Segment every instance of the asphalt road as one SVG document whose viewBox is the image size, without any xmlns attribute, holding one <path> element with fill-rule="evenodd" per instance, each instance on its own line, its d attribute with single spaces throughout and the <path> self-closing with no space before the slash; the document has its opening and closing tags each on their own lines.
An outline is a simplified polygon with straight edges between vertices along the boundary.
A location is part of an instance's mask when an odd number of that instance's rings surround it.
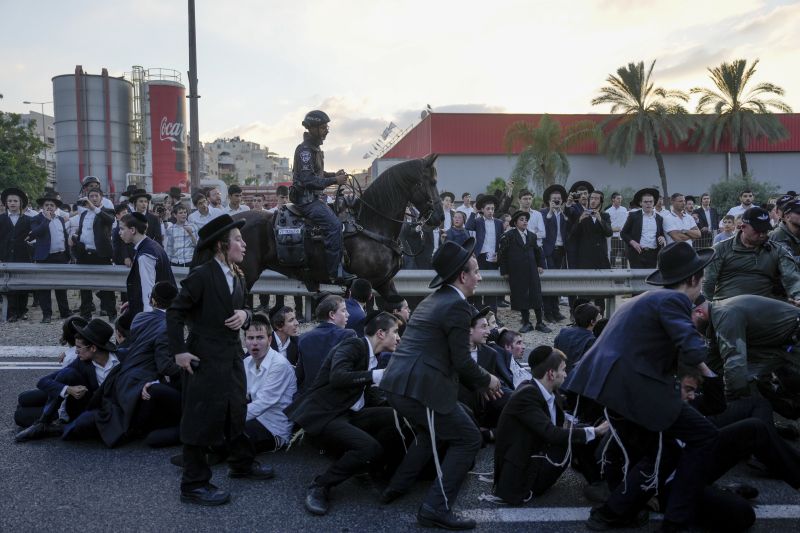
<svg viewBox="0 0 800 533">
<path fill-rule="evenodd" d="M 13 438 L 18 429 L 12 419 L 17 393 L 32 387 L 44 370 L 9 368 L 28 361 L 41 364 L 52 359 L 0 359 L 0 445 L 0 532 L 56 531 L 251 531 L 274 532 L 305 531 L 326 532 L 421 531 L 414 514 L 428 484 L 419 483 L 415 492 L 389 506 L 380 506 L 376 501 L 382 487 L 351 479 L 333 491 L 331 511 L 326 517 L 311 517 L 302 506 L 306 486 L 330 461 L 306 442 L 287 452 L 261 455 L 260 461 L 274 465 L 277 478 L 264 482 L 227 479 L 225 465 L 214 467 L 214 482 L 232 492 L 233 501 L 221 508 L 203 508 L 179 503 L 179 470 L 167 461 L 179 448 L 152 450 L 139 441 L 111 451 L 98 442 L 66 443 L 56 439 L 16 445 Z M 582 479 L 568 471 L 549 493 L 524 507 L 511 509 L 478 499 L 482 493 L 490 493 L 490 484 L 471 474 L 463 487 L 456 507 L 479 520 L 478 531 L 516 532 L 522 530 L 571 532 L 584 531 L 583 522 L 591 503 L 581 495 Z M 724 481 L 746 481 L 760 488 L 757 512 L 760 517 L 754 532 L 798 531 L 800 522 L 800 494 L 781 482 L 760 477 L 743 464 L 727 475 Z M 474 472 L 492 472 L 492 448 L 481 450 Z M 649 525 L 639 531 L 656 531 L 660 523 L 655 514 Z"/>
</svg>

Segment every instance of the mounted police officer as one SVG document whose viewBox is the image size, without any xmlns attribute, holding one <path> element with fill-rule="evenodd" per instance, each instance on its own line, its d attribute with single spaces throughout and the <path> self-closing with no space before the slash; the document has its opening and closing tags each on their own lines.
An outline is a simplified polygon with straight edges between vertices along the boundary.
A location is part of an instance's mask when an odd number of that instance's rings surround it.
<svg viewBox="0 0 800 533">
<path fill-rule="evenodd" d="M 319 226 L 324 234 L 326 268 L 332 283 L 342 284 L 356 278 L 342 269 L 341 264 L 343 243 L 340 222 L 334 213 L 320 197 L 325 188 L 333 184 L 342 185 L 348 178 L 343 169 L 333 173 L 324 171 L 324 154 L 320 147 L 328 135 L 330 118 L 323 111 L 313 110 L 306 115 L 302 124 L 308 131 L 304 133 L 303 141 L 295 150 L 293 165 L 293 185 L 291 193 L 291 199 L 301 213 L 315 225 Z"/>
</svg>

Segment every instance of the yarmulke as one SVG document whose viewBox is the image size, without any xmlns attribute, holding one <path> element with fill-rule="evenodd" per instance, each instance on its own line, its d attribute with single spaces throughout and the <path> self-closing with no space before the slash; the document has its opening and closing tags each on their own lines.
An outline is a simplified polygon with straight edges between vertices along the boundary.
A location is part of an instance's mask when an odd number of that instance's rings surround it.
<svg viewBox="0 0 800 533">
<path fill-rule="evenodd" d="M 141 222 L 146 223 L 148 222 L 147 217 L 143 214 L 139 212 L 134 212 L 129 214 L 136 219 Z"/>
<path fill-rule="evenodd" d="M 531 369 L 533 369 L 547 359 L 553 351 L 553 347 L 546 345 L 540 345 L 532 350 L 529 355 L 528 359 L 528 363 Z"/>
<path fill-rule="evenodd" d="M 171 283 L 167 281 L 163 281 L 156 283 L 153 287 L 152 292 L 153 296 L 154 296 L 160 300 L 170 302 L 177 296 L 178 292 L 177 288 Z"/>
</svg>

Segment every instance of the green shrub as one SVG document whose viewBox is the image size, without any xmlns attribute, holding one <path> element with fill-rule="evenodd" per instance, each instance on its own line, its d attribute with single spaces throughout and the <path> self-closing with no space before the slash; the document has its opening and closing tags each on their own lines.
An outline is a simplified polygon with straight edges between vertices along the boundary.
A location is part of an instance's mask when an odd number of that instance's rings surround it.
<svg viewBox="0 0 800 533">
<path fill-rule="evenodd" d="M 740 204 L 739 197 L 742 190 L 749 189 L 753 191 L 754 195 L 754 204 L 759 205 L 768 201 L 770 197 L 778 196 L 779 191 L 779 187 L 775 184 L 758 180 L 749 176 L 736 175 L 727 180 L 723 179 L 712 185 L 709 193 L 711 196 L 712 205 L 716 207 L 721 216 L 732 207 Z M 697 196 L 697 204 L 699 205 L 701 197 Z"/>
</svg>

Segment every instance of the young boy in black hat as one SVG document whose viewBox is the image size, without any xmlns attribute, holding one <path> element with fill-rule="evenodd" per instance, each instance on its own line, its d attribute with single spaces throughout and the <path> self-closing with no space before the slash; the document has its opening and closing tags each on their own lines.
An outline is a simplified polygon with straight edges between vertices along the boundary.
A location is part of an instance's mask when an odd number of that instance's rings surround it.
<svg viewBox="0 0 800 533">
<path fill-rule="evenodd" d="M 28 204 L 28 197 L 22 190 L 15 187 L 11 187 L 2 191 L 2 203 L 6 208 L 6 213 L 0 214 L 0 262 L 19 263 L 26 263 L 31 261 L 30 250 L 27 240 L 31 227 L 32 219 L 23 213 Z M 19 320 L 27 320 L 27 301 L 28 295 L 26 291 L 11 291 L 7 296 L 9 304 L 7 321 L 12 322 Z"/>
</svg>

